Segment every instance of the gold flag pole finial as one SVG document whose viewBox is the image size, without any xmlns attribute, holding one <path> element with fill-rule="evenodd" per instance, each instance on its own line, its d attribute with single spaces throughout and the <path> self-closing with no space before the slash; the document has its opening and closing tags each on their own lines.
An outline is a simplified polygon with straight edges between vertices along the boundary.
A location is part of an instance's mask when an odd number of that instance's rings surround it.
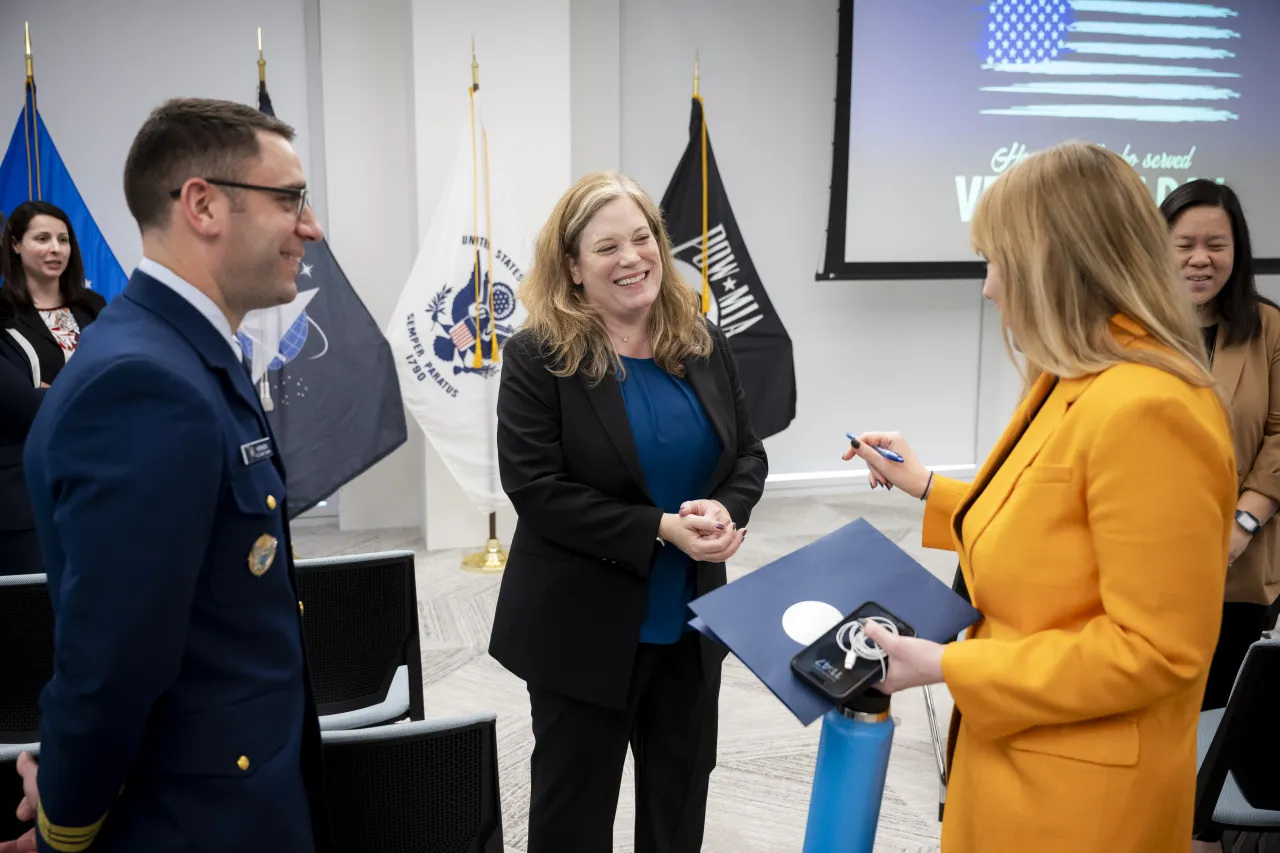
<svg viewBox="0 0 1280 853">
<path fill-rule="evenodd" d="M 34 77 L 33 70 L 33 58 L 30 35 L 29 22 L 24 22 L 25 40 L 25 65 L 26 75 L 28 82 L 32 82 Z"/>
<path fill-rule="evenodd" d="M 479 84 L 479 65 L 476 57 L 475 42 L 474 34 L 472 36 L 471 40 L 472 58 L 471 68 L 472 70 L 473 88 L 478 90 Z"/>
<path fill-rule="evenodd" d="M 695 51 L 695 60 L 693 82 L 693 94 L 695 97 L 699 96 L 699 85 L 700 81 L 699 64 L 699 55 L 698 51 Z"/>
<path fill-rule="evenodd" d="M 262 39 L 262 28 L 258 26 L 257 31 L 258 51 L 259 55 L 258 60 L 259 77 L 260 83 L 265 84 L 265 75 L 266 63 L 263 52 Z"/>
</svg>

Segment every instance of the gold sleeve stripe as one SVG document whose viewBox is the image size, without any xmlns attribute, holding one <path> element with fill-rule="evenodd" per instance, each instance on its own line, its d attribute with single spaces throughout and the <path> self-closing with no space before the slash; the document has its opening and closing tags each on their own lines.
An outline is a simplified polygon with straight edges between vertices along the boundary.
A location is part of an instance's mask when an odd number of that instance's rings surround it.
<svg viewBox="0 0 1280 853">
<path fill-rule="evenodd" d="M 105 815 L 92 825 L 85 827 L 62 827 L 51 823 L 44 811 L 42 802 L 38 806 L 37 825 L 41 836 L 47 845 L 60 853 L 82 853 L 92 844 L 100 830 L 105 819 Z"/>
</svg>

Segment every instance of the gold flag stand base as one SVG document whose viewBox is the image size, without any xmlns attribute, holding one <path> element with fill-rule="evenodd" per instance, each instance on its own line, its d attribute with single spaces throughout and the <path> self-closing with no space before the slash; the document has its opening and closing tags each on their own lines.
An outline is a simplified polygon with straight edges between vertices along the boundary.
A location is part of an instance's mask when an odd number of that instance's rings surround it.
<svg viewBox="0 0 1280 853">
<path fill-rule="evenodd" d="M 489 535 L 484 550 L 464 557 L 462 561 L 462 568 L 467 571 L 480 574 L 495 574 L 504 572 L 508 553 L 502 548 L 496 532 L 496 513 L 489 513 Z"/>
<path fill-rule="evenodd" d="M 467 556 L 462 561 L 462 567 L 467 571 L 484 574 L 504 572 L 506 563 L 507 553 L 502 549 L 499 540 L 495 538 L 489 538 L 484 550 Z"/>
</svg>

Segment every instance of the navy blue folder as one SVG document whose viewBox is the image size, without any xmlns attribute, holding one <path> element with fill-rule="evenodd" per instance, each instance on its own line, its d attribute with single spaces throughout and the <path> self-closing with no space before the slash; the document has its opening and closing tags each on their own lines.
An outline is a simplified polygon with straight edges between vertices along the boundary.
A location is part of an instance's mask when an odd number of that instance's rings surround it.
<svg viewBox="0 0 1280 853">
<path fill-rule="evenodd" d="M 939 642 L 948 642 L 981 617 L 976 610 L 865 520 L 860 518 L 810 544 L 690 603 L 696 617 L 689 625 L 730 649 L 788 708 L 806 727 L 835 706 L 794 675 L 789 661 L 808 644 L 866 602 L 876 602 L 912 627 L 918 636 Z M 832 614 L 823 625 L 809 625 L 813 636 L 805 643 L 794 640 L 782 626 L 789 609 L 788 624 L 794 634 L 798 615 Z"/>
</svg>

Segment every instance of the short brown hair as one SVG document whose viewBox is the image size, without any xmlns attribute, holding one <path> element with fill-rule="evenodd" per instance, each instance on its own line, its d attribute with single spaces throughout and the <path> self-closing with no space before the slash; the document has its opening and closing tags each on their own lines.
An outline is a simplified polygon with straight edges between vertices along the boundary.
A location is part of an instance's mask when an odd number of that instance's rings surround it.
<svg viewBox="0 0 1280 853">
<path fill-rule="evenodd" d="M 190 98 L 171 100 L 152 111 L 132 142 L 124 170 L 124 193 L 131 213 L 142 231 L 167 226 L 171 201 L 170 192 L 194 177 L 214 177 L 236 181 L 242 176 L 246 162 L 259 155 L 258 132 L 273 133 L 291 142 L 296 132 L 290 125 L 249 106 L 228 101 Z"/>
</svg>

